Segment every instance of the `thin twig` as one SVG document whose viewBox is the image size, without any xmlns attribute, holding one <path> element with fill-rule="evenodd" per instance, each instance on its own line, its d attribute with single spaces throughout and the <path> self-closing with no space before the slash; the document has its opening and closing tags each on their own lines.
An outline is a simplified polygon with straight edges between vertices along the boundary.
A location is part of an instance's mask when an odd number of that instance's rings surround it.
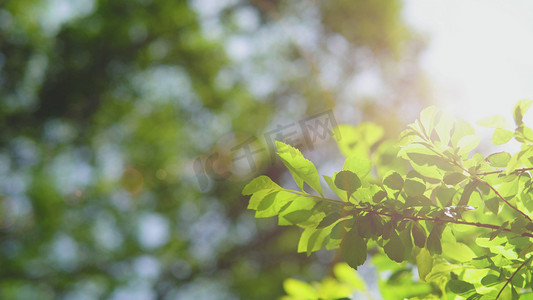
<svg viewBox="0 0 533 300">
<path fill-rule="evenodd" d="M 494 174 L 499 174 L 504 172 L 506 170 L 499 170 L 495 171 L 488 172 L 482 173 L 478 173 L 474 175 L 481 176 L 482 176 Z M 533 170 L 533 168 L 523 168 L 521 169 L 517 169 L 512 172 L 511 173 L 511 174 L 515 173 L 519 173 Z"/>
<path fill-rule="evenodd" d="M 509 277 L 504 285 L 499 292 L 496 298 L 495 299 L 497 300 L 500 296 L 503 291 L 506 287 L 512 280 L 517 273 L 533 258 L 533 256 L 529 256 L 531 257 L 529 258 L 521 264 L 515 272 Z"/>
<path fill-rule="evenodd" d="M 498 197 L 510 207 L 522 215 L 530 221 L 533 221 L 528 215 L 513 205 L 500 194 L 499 191 L 490 184 L 481 178 L 476 174 L 471 172 L 467 169 L 454 160 L 453 164 L 460 168 L 464 171 L 470 175 L 470 177 L 484 184 L 490 188 Z"/>
<path fill-rule="evenodd" d="M 358 207 L 351 203 L 319 196 L 312 195 L 307 193 L 293 190 L 283 190 L 285 191 L 316 199 L 318 200 L 325 201 L 337 204 L 344 206 L 353 206 L 353 208 L 363 211 L 389 217 L 396 217 L 402 219 L 407 219 L 415 221 L 428 221 L 440 223 L 450 223 L 470 226 L 474 226 L 480 228 L 486 228 L 496 230 L 500 229 L 507 232 L 513 232 L 510 228 L 503 227 L 498 225 L 479 223 L 480 222 L 470 222 L 458 220 L 425 217 L 409 216 L 398 214 L 388 213 L 379 211 L 375 209 L 364 207 Z M 522 233 L 521 236 L 528 237 L 533 237 L 533 233 Z"/>
</svg>

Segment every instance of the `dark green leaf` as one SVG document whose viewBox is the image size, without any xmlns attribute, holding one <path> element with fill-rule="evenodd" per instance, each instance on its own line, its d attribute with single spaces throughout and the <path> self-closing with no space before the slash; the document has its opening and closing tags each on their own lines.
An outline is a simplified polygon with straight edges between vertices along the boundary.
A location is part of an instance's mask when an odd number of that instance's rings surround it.
<svg viewBox="0 0 533 300">
<path fill-rule="evenodd" d="M 343 170 L 350 171 L 356 174 L 359 178 L 363 178 L 369 174 L 372 168 L 372 164 L 370 160 L 357 156 L 351 156 L 346 159 L 346 160 L 344 164 Z"/>
<path fill-rule="evenodd" d="M 441 237 L 442 233 L 442 229 L 440 225 L 436 224 L 435 224 L 432 229 L 427 240 L 427 247 L 430 253 L 433 254 L 441 254 L 442 252 Z"/>
<path fill-rule="evenodd" d="M 333 212 L 325 217 L 319 224 L 317 227 L 318 228 L 323 228 L 329 226 L 339 219 L 341 217 L 340 213 L 336 212 Z"/>
<path fill-rule="evenodd" d="M 350 195 L 354 192 L 361 187 L 361 182 L 358 176 L 354 173 L 350 171 L 341 171 L 336 174 L 334 182 L 336 186 L 340 189 L 345 191 Z"/>
<path fill-rule="evenodd" d="M 405 248 L 400 238 L 396 232 L 392 230 L 390 238 L 388 242 L 384 247 L 384 250 L 388 257 L 393 260 L 399 263 L 403 261 L 405 258 Z"/>
<path fill-rule="evenodd" d="M 310 210 L 297 210 L 284 215 L 283 217 L 287 220 L 293 224 L 298 224 L 303 222 L 307 220 L 311 217 L 312 213 Z"/>
<path fill-rule="evenodd" d="M 412 227 L 412 232 L 413 240 L 415 245 L 420 248 L 424 248 L 426 240 L 427 237 L 426 232 L 422 226 L 422 225 L 417 222 L 413 222 Z"/>
<path fill-rule="evenodd" d="M 462 173 L 456 172 L 452 172 L 454 173 L 448 173 L 445 175 L 443 180 L 445 184 L 450 185 L 456 185 L 466 179 L 467 177 Z"/>
<path fill-rule="evenodd" d="M 480 183 L 477 181 L 472 181 L 468 183 L 464 188 L 463 194 L 462 194 L 459 202 L 457 206 L 467 206 L 468 204 L 468 202 L 472 193 L 476 188 L 476 186 Z"/>
<path fill-rule="evenodd" d="M 461 280 L 453 279 L 448 282 L 447 286 L 450 290 L 451 291 L 456 294 L 464 294 L 476 288 L 470 283 Z"/>
<path fill-rule="evenodd" d="M 425 192 L 426 188 L 425 181 L 424 183 L 421 179 L 415 178 L 411 178 L 404 181 L 404 191 L 410 196 L 416 196 L 421 195 Z"/>
<path fill-rule="evenodd" d="M 355 269 L 366 261 L 367 253 L 367 248 L 366 241 L 360 237 L 357 231 L 354 227 L 352 230 L 348 232 L 343 240 L 341 245 L 343 258 L 345 259 L 349 266 Z"/>
<path fill-rule="evenodd" d="M 378 192 L 373 195 L 372 199 L 375 203 L 379 203 L 380 202 L 384 199 L 386 198 L 387 194 L 385 191 L 381 190 L 378 191 Z"/>
<path fill-rule="evenodd" d="M 500 199 L 496 197 L 488 199 L 484 202 L 486 207 L 494 214 L 497 215 L 499 211 L 499 209 Z"/>
<path fill-rule="evenodd" d="M 404 181 L 402 177 L 399 173 L 395 172 L 391 172 L 391 173 L 385 176 L 383 183 L 384 185 L 393 190 L 401 190 L 403 187 Z"/>
</svg>

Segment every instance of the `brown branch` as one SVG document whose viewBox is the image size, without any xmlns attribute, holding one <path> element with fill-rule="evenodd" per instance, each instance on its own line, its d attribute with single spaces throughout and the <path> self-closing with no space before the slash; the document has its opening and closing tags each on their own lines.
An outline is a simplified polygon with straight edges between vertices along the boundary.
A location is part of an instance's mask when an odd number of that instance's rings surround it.
<svg viewBox="0 0 533 300">
<path fill-rule="evenodd" d="M 455 165 L 470 175 L 470 177 L 488 186 L 498 197 L 510 207 L 522 215 L 526 218 L 531 222 L 533 221 L 528 215 L 513 205 L 500 194 L 496 188 L 495 188 L 490 184 L 481 178 L 476 174 L 471 172 L 467 169 L 454 160 L 453 163 Z"/>
<path fill-rule="evenodd" d="M 402 219 L 407 219 L 415 221 L 428 221 L 440 223 L 450 223 L 470 226 L 474 226 L 480 228 L 486 228 L 496 230 L 500 229 L 507 232 L 513 232 L 510 228 L 503 227 L 498 225 L 488 224 L 476 222 L 470 222 L 458 220 L 450 219 L 446 219 L 425 217 L 409 216 L 398 214 L 382 212 L 371 208 L 362 207 L 358 207 L 351 203 L 333 199 L 312 195 L 306 193 L 293 190 L 283 190 L 285 191 L 297 194 L 319 200 L 333 203 L 338 204 L 344 206 L 353 206 L 353 208 L 370 213 L 374 213 L 380 215 L 390 217 L 394 217 Z M 522 233 L 521 236 L 533 238 L 533 233 Z"/>
<path fill-rule="evenodd" d="M 483 173 L 478 173 L 474 175 L 478 176 L 482 176 L 494 174 L 499 174 L 504 172 L 506 170 L 498 170 L 496 171 L 487 172 Z M 511 173 L 511 174 L 516 173 L 520 173 L 533 170 L 533 168 L 523 168 L 521 169 L 517 169 L 512 172 Z"/>
<path fill-rule="evenodd" d="M 521 264 L 515 272 L 509 277 L 504 285 L 499 292 L 496 298 L 495 299 L 497 300 L 500 296 L 503 291 L 506 287 L 512 280 L 517 273 L 533 258 L 533 256 L 529 256 L 531 257 L 529 258 Z"/>
</svg>

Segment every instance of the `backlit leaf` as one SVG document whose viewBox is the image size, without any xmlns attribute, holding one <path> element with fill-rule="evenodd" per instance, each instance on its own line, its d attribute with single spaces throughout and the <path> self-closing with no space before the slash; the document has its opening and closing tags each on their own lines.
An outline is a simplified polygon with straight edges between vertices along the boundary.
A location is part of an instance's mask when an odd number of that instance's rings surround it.
<svg viewBox="0 0 533 300">
<path fill-rule="evenodd" d="M 514 136 L 514 132 L 504 129 L 500 128 L 496 128 L 492 136 L 492 143 L 495 145 L 501 145 L 506 143 Z"/>
<path fill-rule="evenodd" d="M 491 164 L 492 166 L 497 167 L 506 167 L 511 157 L 511 155 L 507 152 L 497 152 L 499 153 L 494 153 L 488 156 L 487 159 Z"/>
<path fill-rule="evenodd" d="M 319 178 L 316 168 L 311 161 L 305 159 L 298 149 L 291 146 L 278 141 L 276 141 L 276 145 L 278 150 L 278 154 L 283 163 L 288 168 L 300 189 L 303 191 L 303 182 L 306 182 L 309 186 L 322 195 L 322 190 L 320 185 Z"/>
<path fill-rule="evenodd" d="M 416 262 L 420 279 L 424 282 L 426 277 L 431 271 L 433 266 L 433 259 L 431 255 L 427 249 L 426 248 L 422 248 L 416 257 Z"/>
</svg>

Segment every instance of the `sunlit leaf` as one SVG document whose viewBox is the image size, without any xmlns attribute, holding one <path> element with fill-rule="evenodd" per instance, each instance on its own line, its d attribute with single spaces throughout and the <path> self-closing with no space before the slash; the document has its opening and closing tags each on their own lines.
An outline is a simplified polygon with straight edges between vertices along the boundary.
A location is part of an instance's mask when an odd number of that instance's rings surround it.
<svg viewBox="0 0 533 300">
<path fill-rule="evenodd" d="M 492 143 L 495 145 L 501 145 L 506 143 L 514 136 L 514 132 L 504 129 L 500 128 L 496 128 L 494 131 L 492 138 Z"/>
<path fill-rule="evenodd" d="M 283 287 L 285 291 L 288 295 L 293 296 L 298 298 L 311 299 L 317 299 L 317 295 L 316 291 L 312 286 L 305 282 L 296 279 L 288 278 L 283 283 Z"/>
<path fill-rule="evenodd" d="M 521 125 L 523 122 L 522 120 L 523 116 L 528 110 L 533 102 L 533 100 L 527 99 L 523 99 L 516 103 L 513 110 L 513 115 L 515 122 L 517 126 Z"/>
<path fill-rule="evenodd" d="M 276 145 L 278 150 L 278 154 L 285 166 L 289 169 L 300 189 L 303 190 L 303 182 L 305 182 L 320 194 L 322 194 L 322 190 L 320 185 L 319 178 L 316 168 L 311 161 L 305 159 L 298 149 L 294 148 L 291 146 L 278 141 L 276 141 Z"/>
<path fill-rule="evenodd" d="M 422 281 L 425 281 L 426 276 L 431 272 L 433 265 L 433 259 L 431 255 L 427 249 L 425 248 L 421 248 L 416 258 L 416 260 L 419 276 Z"/>
<path fill-rule="evenodd" d="M 487 159 L 494 167 L 506 167 L 511 157 L 511 155 L 507 152 L 497 152 L 499 153 L 494 153 L 488 156 Z"/>
<path fill-rule="evenodd" d="M 279 185 L 275 183 L 267 176 L 262 175 L 254 179 L 243 188 L 242 193 L 244 195 L 250 195 L 258 191 L 267 189 L 272 190 L 280 190 L 282 189 Z"/>
<path fill-rule="evenodd" d="M 500 128 L 509 129 L 510 127 L 505 118 L 501 115 L 496 115 L 488 117 L 487 117 L 477 122 L 477 124 L 478 124 L 485 127 L 494 128 Z"/>
</svg>

